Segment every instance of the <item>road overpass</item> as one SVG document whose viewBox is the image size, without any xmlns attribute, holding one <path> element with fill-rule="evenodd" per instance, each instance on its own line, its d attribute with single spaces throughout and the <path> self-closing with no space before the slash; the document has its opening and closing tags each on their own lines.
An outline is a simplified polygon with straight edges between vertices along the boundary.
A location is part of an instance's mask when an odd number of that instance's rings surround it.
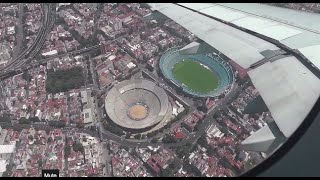
<svg viewBox="0 0 320 180">
<path fill-rule="evenodd" d="M 65 57 L 63 56 L 78 54 L 84 53 L 100 48 L 100 45 L 96 45 L 90 47 L 77 50 L 69 52 L 62 54 L 55 55 L 47 58 L 41 59 L 37 61 L 26 64 L 22 64 L 12 69 L 6 71 L 2 73 L 0 73 L 0 80 L 2 80 L 17 74 L 34 67 L 46 64 L 48 62 L 56 58 Z"/>
<path fill-rule="evenodd" d="M 28 62 L 38 54 L 42 47 L 46 39 L 47 34 L 49 33 L 54 24 L 54 13 L 52 10 L 52 5 L 50 4 L 42 4 L 43 14 L 44 14 L 42 18 L 42 24 L 38 33 L 35 39 L 32 44 L 15 59 L 9 62 L 6 66 L 1 69 L 0 68 L 0 72 L 4 72 L 1 74 L 9 73 L 9 75 L 12 70 L 19 68 Z"/>
</svg>

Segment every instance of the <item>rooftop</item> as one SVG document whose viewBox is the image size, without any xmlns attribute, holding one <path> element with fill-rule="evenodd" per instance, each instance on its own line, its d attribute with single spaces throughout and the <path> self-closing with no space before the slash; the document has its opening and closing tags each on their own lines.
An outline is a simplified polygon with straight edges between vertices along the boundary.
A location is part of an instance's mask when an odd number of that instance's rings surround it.
<svg viewBox="0 0 320 180">
<path fill-rule="evenodd" d="M 13 153 L 15 148 L 15 144 L 11 144 L 9 145 L 0 145 L 0 154 L 4 154 Z"/>
</svg>

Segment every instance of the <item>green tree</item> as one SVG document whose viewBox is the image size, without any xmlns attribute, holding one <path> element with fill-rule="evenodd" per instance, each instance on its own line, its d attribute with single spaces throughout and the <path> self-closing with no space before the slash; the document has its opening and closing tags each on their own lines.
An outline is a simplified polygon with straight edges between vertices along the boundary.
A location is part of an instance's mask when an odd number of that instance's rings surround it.
<svg viewBox="0 0 320 180">
<path fill-rule="evenodd" d="M 6 170 L 7 171 L 3 172 L 2 177 L 9 177 L 12 172 L 13 165 L 11 164 L 13 163 L 10 163 L 6 165 Z"/>
<path fill-rule="evenodd" d="M 23 129 L 30 129 L 31 127 L 31 125 L 29 124 L 22 124 L 21 127 Z"/>
<path fill-rule="evenodd" d="M 26 119 L 25 117 L 21 117 L 19 120 L 19 124 L 30 124 L 31 123 L 30 120 Z"/>
<path fill-rule="evenodd" d="M 125 136 L 126 139 L 129 139 L 131 137 L 131 133 L 129 132 L 127 132 Z"/>
<path fill-rule="evenodd" d="M 160 174 L 161 177 L 173 177 L 173 173 L 171 169 L 169 168 L 165 168 L 167 169 L 161 169 Z"/>
<path fill-rule="evenodd" d="M 51 143 L 53 140 L 52 136 L 51 138 L 50 136 L 47 141 L 49 143 Z"/>
<path fill-rule="evenodd" d="M 153 138 L 151 141 L 151 143 L 157 143 L 158 141 L 158 139 L 157 138 Z"/>
<path fill-rule="evenodd" d="M 220 128 L 221 132 L 222 132 L 226 134 L 229 134 L 229 130 L 228 127 L 224 126 L 222 126 L 221 130 Z"/>
<path fill-rule="evenodd" d="M 51 126 L 58 127 L 58 128 L 65 127 L 66 123 L 63 121 L 49 121 L 49 125 Z"/>
<path fill-rule="evenodd" d="M 21 125 L 17 124 L 14 126 L 13 125 L 13 130 L 19 132 L 21 132 L 23 128 L 22 129 Z"/>
<path fill-rule="evenodd" d="M 29 134 L 28 139 L 33 140 L 33 136 L 31 134 L 30 136 Z"/>
<path fill-rule="evenodd" d="M 26 70 L 22 75 L 22 78 L 26 81 L 30 82 L 32 78 L 28 73 Z"/>
<path fill-rule="evenodd" d="M 111 127 L 113 128 L 109 128 L 109 131 L 119 136 L 125 135 L 124 134 L 123 130 L 118 127 Z"/>
<path fill-rule="evenodd" d="M 87 142 L 87 138 L 85 137 L 83 137 L 83 142 Z"/>
<path fill-rule="evenodd" d="M 9 114 L 2 114 L 4 115 L 0 116 L 0 122 L 10 122 L 11 121 L 10 116 Z"/>
<path fill-rule="evenodd" d="M 0 126 L 4 129 L 12 128 L 12 125 L 10 124 L 3 124 Z"/>
<path fill-rule="evenodd" d="M 75 126 L 78 128 L 84 128 L 84 124 L 83 123 L 79 123 Z"/>
<path fill-rule="evenodd" d="M 141 134 L 139 133 L 135 135 L 134 138 L 137 139 L 141 139 Z"/>
<path fill-rule="evenodd" d="M 76 152 L 80 151 L 80 152 L 84 153 L 84 148 L 82 144 L 78 142 L 77 142 L 73 144 L 73 150 Z"/>
<path fill-rule="evenodd" d="M 154 133 L 152 132 L 150 133 L 149 134 L 148 132 L 147 137 L 150 138 L 154 136 Z"/>
<path fill-rule="evenodd" d="M 66 147 L 65 145 L 64 152 L 65 158 L 68 158 L 71 152 L 71 146 L 67 145 Z"/>
<path fill-rule="evenodd" d="M 162 140 L 163 143 L 173 143 L 177 142 L 177 139 L 173 136 L 169 134 L 165 134 L 165 135 Z"/>
<path fill-rule="evenodd" d="M 46 134 L 49 135 L 50 131 L 50 129 L 45 129 Z"/>
<path fill-rule="evenodd" d="M 27 113 L 31 113 L 32 112 L 32 108 L 29 104 L 27 108 Z"/>
<path fill-rule="evenodd" d="M 203 146 L 207 146 L 207 141 L 205 133 L 204 135 L 203 135 L 198 139 L 198 143 Z"/>
<path fill-rule="evenodd" d="M 42 159 L 39 159 L 37 163 L 38 163 L 39 168 L 43 167 L 42 166 Z"/>
<path fill-rule="evenodd" d="M 215 155 L 215 151 L 210 147 L 208 147 L 207 150 L 208 155 L 210 156 L 214 156 Z"/>
<path fill-rule="evenodd" d="M 3 172 L 2 177 L 10 177 L 9 174 L 9 172 L 7 170 Z"/>
<path fill-rule="evenodd" d="M 169 164 L 169 168 L 175 173 L 181 168 L 182 164 L 179 159 L 175 157 L 173 161 Z"/>
<path fill-rule="evenodd" d="M 188 142 L 187 141 L 186 146 L 187 148 L 191 148 L 192 147 L 192 143 Z"/>
<path fill-rule="evenodd" d="M 189 164 L 189 162 L 185 162 L 183 166 L 184 170 L 185 170 L 190 173 L 193 173 L 194 170 L 192 169 L 194 169 L 192 165 Z"/>
<path fill-rule="evenodd" d="M 70 89 L 80 88 L 80 87 L 84 85 L 85 80 L 82 67 L 78 66 L 71 68 L 70 69 L 53 71 L 48 71 L 48 76 L 46 80 L 46 88 L 47 92 L 52 93 L 64 92 L 69 90 Z"/>
<path fill-rule="evenodd" d="M 176 153 L 179 158 L 181 158 L 188 155 L 189 153 L 189 148 L 188 148 L 185 146 L 180 146 L 182 147 L 178 147 L 176 150 Z"/>
<path fill-rule="evenodd" d="M 40 119 L 39 118 L 35 116 L 36 117 L 30 117 L 29 120 L 30 121 L 34 123 L 35 122 L 40 122 Z"/>
</svg>

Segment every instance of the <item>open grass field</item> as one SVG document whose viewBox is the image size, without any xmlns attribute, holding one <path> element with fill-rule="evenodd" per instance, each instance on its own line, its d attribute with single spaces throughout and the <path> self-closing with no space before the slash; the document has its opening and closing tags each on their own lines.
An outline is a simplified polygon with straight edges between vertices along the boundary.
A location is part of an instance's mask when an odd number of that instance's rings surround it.
<svg viewBox="0 0 320 180">
<path fill-rule="evenodd" d="M 207 93 L 217 88 L 219 80 L 217 76 L 210 70 L 201 65 L 200 63 L 195 61 L 189 60 L 184 60 L 186 61 L 181 61 L 174 66 L 172 70 L 173 74 L 178 81 L 189 87 L 189 89 L 193 90 L 194 92 L 201 93 Z"/>
</svg>

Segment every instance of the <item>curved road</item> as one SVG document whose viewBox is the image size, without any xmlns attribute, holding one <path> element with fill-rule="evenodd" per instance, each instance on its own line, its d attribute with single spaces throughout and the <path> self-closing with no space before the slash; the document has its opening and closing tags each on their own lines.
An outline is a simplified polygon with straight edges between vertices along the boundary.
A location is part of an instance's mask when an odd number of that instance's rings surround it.
<svg viewBox="0 0 320 180">
<path fill-rule="evenodd" d="M 52 19 L 53 15 L 52 9 L 51 5 L 42 4 L 43 12 L 44 14 L 42 20 L 42 25 L 38 33 L 36 38 L 33 42 L 29 48 L 28 48 L 23 52 L 15 59 L 9 62 L 4 68 L 0 69 L 0 71 L 4 72 L 5 73 L 8 71 L 18 68 L 22 65 L 24 64 L 36 55 L 44 44 L 47 34 L 49 33 L 51 28 L 54 24 L 54 20 Z M 28 56 L 30 57 L 26 59 L 22 59 L 27 57 Z"/>
</svg>

